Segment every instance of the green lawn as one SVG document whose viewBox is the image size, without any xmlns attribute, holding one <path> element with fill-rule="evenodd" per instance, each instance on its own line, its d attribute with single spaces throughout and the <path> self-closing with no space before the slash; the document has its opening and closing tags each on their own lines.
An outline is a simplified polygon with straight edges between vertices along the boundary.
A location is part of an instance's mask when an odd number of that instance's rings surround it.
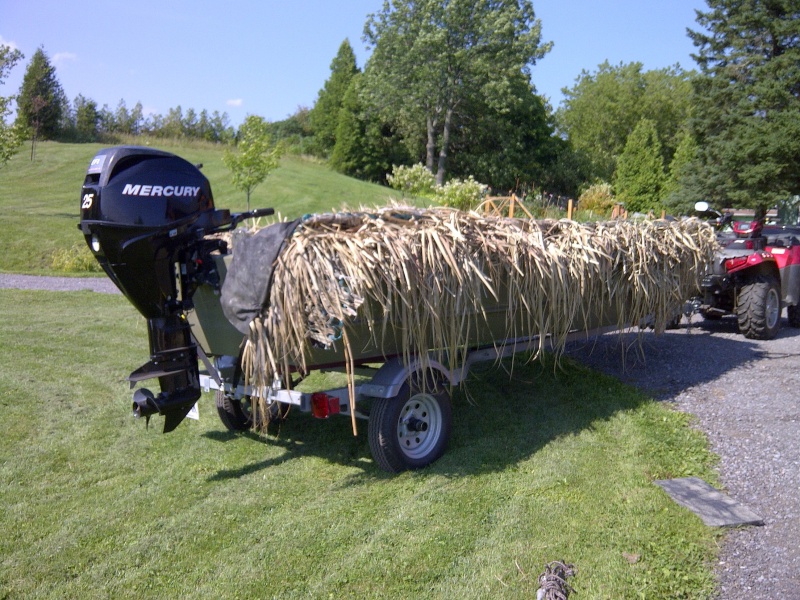
<svg viewBox="0 0 800 600">
<path fill-rule="evenodd" d="M 309 598 L 534 598 L 537 576 L 549 560 L 563 559 L 578 566 L 573 583 L 581 598 L 708 597 L 714 585 L 710 565 L 715 553 L 715 533 L 650 482 L 656 478 L 691 475 L 716 480 L 704 438 L 688 426 L 688 418 L 648 399 L 617 382 L 567 361 L 562 372 L 540 363 L 514 365 L 513 381 L 502 368 L 479 372 L 454 399 L 454 429 L 449 452 L 429 469 L 390 477 L 372 465 L 365 433 L 353 438 L 348 418 L 318 421 L 297 412 L 270 438 L 226 433 L 217 417 L 210 394 L 201 398 L 199 422 L 187 421 L 171 434 L 160 433 L 161 419 L 156 417 L 149 428 L 130 417 L 130 392 L 123 378 L 147 359 L 146 324 L 122 297 L 96 294 L 0 290 L 0 344 L 4 349 L 0 381 L 0 587 L 2 598 Z"/>
<path fill-rule="evenodd" d="M 3 233 L 0 237 L 0 271 L 53 274 L 52 261 L 54 253 L 85 243 L 78 229 L 81 186 L 90 160 L 103 145 L 97 144 L 63 144 L 43 141 L 37 145 L 36 160 L 31 162 L 29 152 L 21 151 L 7 164 L 0 168 L 0 210 L 4 216 Z M 288 156 L 283 159 L 281 165 L 251 194 L 251 208 L 272 207 L 283 217 L 294 218 L 307 213 L 326 212 L 346 205 L 351 207 L 384 205 L 392 199 L 399 199 L 400 195 L 389 188 L 345 177 L 310 159 Z M 240 211 L 246 210 L 246 196 L 234 189 L 230 182 L 230 173 L 222 161 L 223 147 L 195 143 L 183 147 L 164 143 L 154 146 L 177 154 L 195 164 L 203 163 L 202 171 L 210 181 L 217 207 Z"/>
</svg>

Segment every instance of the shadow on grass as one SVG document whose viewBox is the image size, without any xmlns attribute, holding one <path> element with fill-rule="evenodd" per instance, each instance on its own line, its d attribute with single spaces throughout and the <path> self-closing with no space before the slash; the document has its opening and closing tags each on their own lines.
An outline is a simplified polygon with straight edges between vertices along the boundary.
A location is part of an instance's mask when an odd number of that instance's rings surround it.
<svg viewBox="0 0 800 600">
<path fill-rule="evenodd" d="M 489 363 L 475 367 L 465 385 L 453 392 L 453 427 L 448 450 L 442 458 L 419 474 L 432 473 L 456 476 L 502 471 L 531 456 L 553 440 L 577 434 L 621 411 L 634 410 L 652 398 L 667 399 L 694 385 L 724 377 L 725 373 L 766 355 L 764 346 L 739 336 L 713 335 L 704 327 L 685 328 L 656 336 L 652 333 L 609 334 L 591 342 L 570 345 L 559 367 L 551 360 L 527 362 L 524 355 L 497 365 Z M 295 412 L 281 425 L 280 430 L 265 437 L 249 434 L 254 441 L 280 446 L 288 451 L 279 459 L 264 461 L 218 473 L 211 479 L 221 479 L 245 475 L 294 458 L 313 456 L 358 469 L 343 485 L 365 480 L 388 477 L 371 460 L 365 421 L 358 421 L 358 437 L 353 437 L 349 419 L 338 416 L 323 422 Z M 716 327 L 730 327 L 725 323 L 712 323 Z M 213 439 L 227 440 L 227 433 Z M 792 330 L 781 335 L 797 334 Z"/>
</svg>

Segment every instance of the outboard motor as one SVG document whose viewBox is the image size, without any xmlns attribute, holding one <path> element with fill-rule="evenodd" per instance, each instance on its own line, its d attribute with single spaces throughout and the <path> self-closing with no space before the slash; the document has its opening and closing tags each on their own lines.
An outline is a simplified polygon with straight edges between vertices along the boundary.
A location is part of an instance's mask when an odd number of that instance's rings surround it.
<svg viewBox="0 0 800 600">
<path fill-rule="evenodd" d="M 215 250 L 225 251 L 225 241 L 206 238 L 207 234 L 232 229 L 244 218 L 273 214 L 272 208 L 231 215 L 229 211 L 215 209 L 209 182 L 196 166 L 173 154 L 145 147 L 121 146 L 99 151 L 89 164 L 81 194 L 81 219 L 79 227 L 98 262 L 118 288 L 147 320 L 151 356 L 150 361 L 128 376 L 132 388 L 140 381 L 157 377 L 162 391 L 157 395 L 145 389 L 136 390 L 133 400 L 133 415 L 148 418 L 157 413 L 165 416 L 164 432 L 172 431 L 184 418 L 200 396 L 198 353 L 185 312 L 192 307 L 192 294 L 202 282 L 219 286 L 219 277 L 209 256 Z"/>
</svg>

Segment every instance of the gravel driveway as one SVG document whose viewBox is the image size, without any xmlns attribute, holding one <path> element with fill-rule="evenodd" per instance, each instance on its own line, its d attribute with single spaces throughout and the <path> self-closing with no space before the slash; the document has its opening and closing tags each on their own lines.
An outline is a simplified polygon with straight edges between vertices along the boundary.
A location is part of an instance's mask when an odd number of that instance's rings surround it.
<svg viewBox="0 0 800 600">
<path fill-rule="evenodd" d="M 569 355 L 593 368 L 642 389 L 655 398 L 673 403 L 678 409 L 696 415 L 698 427 L 708 435 L 713 451 L 720 456 L 720 474 L 726 493 L 764 518 L 765 526 L 734 529 L 726 536 L 717 568 L 721 600 L 800 599 L 800 402 L 800 329 L 789 328 L 785 318 L 779 338 L 768 341 L 749 341 L 736 332 L 735 321 L 706 322 L 696 316 L 691 323 L 661 335 L 645 334 L 641 352 L 637 350 L 636 335 L 607 334 L 590 343 L 572 343 L 568 348 Z M 0 288 L 23 288 L 65 291 L 88 290 L 105 293 L 119 293 L 108 278 L 66 278 L 0 274 Z M 624 350 L 627 356 L 623 366 L 621 359 Z"/>
<path fill-rule="evenodd" d="M 644 390 L 655 398 L 673 403 L 678 409 L 696 415 L 698 427 L 707 434 L 713 451 L 720 456 L 720 476 L 727 495 L 750 508 L 765 520 L 765 526 L 732 529 L 724 540 L 717 570 L 720 583 L 719 596 L 722 600 L 800 599 L 800 402 L 800 329 L 791 329 L 784 317 L 779 337 L 768 341 L 749 340 L 737 333 L 735 320 L 705 321 L 697 316 L 677 329 L 659 336 L 649 333 L 644 336 L 643 352 L 637 352 L 634 333 L 621 338 L 615 334 L 607 334 L 594 343 L 572 344 L 568 353 L 581 362 Z M 620 357 L 626 348 L 627 352 L 624 368 Z"/>
<path fill-rule="evenodd" d="M 102 293 L 121 293 L 108 277 L 90 277 L 86 278 L 70 277 L 47 277 L 13 274 L 0 274 L 0 288 L 37 289 L 55 291 L 76 291 L 89 290 Z"/>
</svg>

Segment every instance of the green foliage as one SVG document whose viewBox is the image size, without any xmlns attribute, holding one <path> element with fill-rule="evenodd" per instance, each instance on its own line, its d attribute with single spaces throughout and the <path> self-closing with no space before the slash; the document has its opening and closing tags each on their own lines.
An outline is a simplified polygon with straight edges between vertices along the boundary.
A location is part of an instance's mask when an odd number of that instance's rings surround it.
<svg viewBox="0 0 800 600">
<path fill-rule="evenodd" d="M 56 139 L 61 132 L 62 122 L 64 115 L 64 106 L 68 104 L 62 88 L 56 76 L 56 72 L 43 48 L 39 47 L 35 52 L 26 70 L 17 100 L 17 120 L 22 126 L 31 131 L 33 138 Z"/>
<path fill-rule="evenodd" d="M 368 95 L 363 92 L 363 77 L 359 73 L 352 78 L 350 87 L 345 95 L 339 115 L 335 144 L 330 160 L 331 167 L 344 174 L 370 181 L 383 182 L 392 165 L 408 161 L 408 155 L 400 137 L 382 117 L 380 111 L 375 110 Z"/>
<path fill-rule="evenodd" d="M 691 79 L 694 72 L 685 72 L 679 66 L 651 71 L 643 71 L 643 65 L 637 62 L 612 66 L 606 60 L 593 74 L 583 70 L 572 89 L 564 89 L 565 99 L 557 114 L 559 128 L 567 135 L 575 150 L 588 157 L 590 165 L 589 179 L 613 180 L 617 162 L 624 149 L 628 136 L 643 117 L 653 121 L 662 143 L 663 161 L 668 165 L 677 146 L 679 135 L 691 113 L 692 106 Z"/>
<path fill-rule="evenodd" d="M 434 199 L 439 204 L 465 211 L 473 209 L 481 203 L 486 194 L 487 186 L 478 182 L 470 175 L 466 180 L 453 179 L 449 181 L 443 186 L 436 186 Z"/>
<path fill-rule="evenodd" d="M 340 111 L 344 102 L 345 96 L 355 75 L 359 72 L 356 62 L 356 58 L 348 39 L 344 39 L 336 55 L 331 64 L 331 75 L 320 91 L 316 102 L 309 115 L 310 126 L 314 133 L 316 148 L 324 155 L 328 155 L 332 152 L 336 142 L 336 136 Z"/>
<path fill-rule="evenodd" d="M 84 242 L 76 242 L 69 248 L 58 248 L 52 252 L 51 266 L 52 270 L 57 272 L 74 273 L 94 273 L 103 272 L 100 265 Z"/>
<path fill-rule="evenodd" d="M 93 142 L 98 140 L 98 127 L 100 120 L 100 115 L 96 104 L 93 100 L 87 99 L 80 95 L 74 100 L 75 119 L 74 130 L 76 142 Z"/>
<path fill-rule="evenodd" d="M 434 175 L 422 163 L 418 163 L 411 166 L 399 165 L 393 166 L 392 172 L 386 178 L 389 185 L 392 188 L 414 196 L 428 198 L 432 199 L 435 195 L 435 190 L 436 184 Z"/>
<path fill-rule="evenodd" d="M 413 0 L 396 0 L 384 3 L 381 12 L 370 15 L 364 29 L 365 39 L 373 51 L 366 68 L 367 88 L 374 99 L 373 105 L 381 107 L 386 117 L 408 142 L 411 149 L 424 148 L 427 168 L 436 174 L 438 184 L 444 184 L 451 137 L 457 122 L 463 123 L 462 110 L 471 103 L 484 104 L 497 112 L 507 109 L 514 79 L 522 73 L 529 77 L 529 68 L 549 50 L 549 44 L 540 44 L 540 22 L 536 19 L 531 1 L 497 2 L 486 0 L 428 0 L 421 2 Z"/>
<path fill-rule="evenodd" d="M 732 0 L 710 0 L 708 12 L 699 13 L 698 23 L 702 31 L 689 33 L 699 51 L 696 58 L 702 72 L 695 85 L 697 107 L 692 129 L 699 146 L 697 163 L 704 176 L 685 181 L 686 194 L 711 201 L 718 206 L 769 207 L 800 191 L 800 60 L 800 14 L 795 0 L 741 2 Z"/>
<path fill-rule="evenodd" d="M 312 128 L 310 122 L 310 114 L 311 110 L 306 107 L 299 107 L 295 113 L 280 121 L 269 122 L 269 132 L 271 137 L 285 149 L 286 153 L 297 155 L 308 155 L 317 151 Z"/>
<path fill-rule="evenodd" d="M 580 196 L 579 199 L 578 208 L 583 211 L 590 211 L 596 215 L 605 216 L 609 215 L 616 201 L 611 184 L 604 182 L 598 182 L 590 185 Z"/>
<path fill-rule="evenodd" d="M 510 80 L 505 110 L 498 110 L 480 97 L 473 98 L 468 106 L 463 107 L 458 127 L 453 133 L 451 140 L 451 159 L 449 171 L 452 176 L 459 177 L 473 176 L 480 181 L 490 182 L 493 189 L 504 192 L 518 189 L 522 184 L 535 182 L 546 186 L 548 190 L 553 190 L 553 181 L 548 178 L 557 159 L 561 140 L 553 135 L 553 128 L 547 106 L 521 72 Z"/>
<path fill-rule="evenodd" d="M 21 128 L 17 124 L 12 125 L 7 122 L 7 118 L 12 114 L 10 106 L 15 97 L 11 96 L 7 97 L 0 96 L 0 167 L 6 164 L 18 149 L 23 140 Z M 4 80 L 16 63 L 24 57 L 21 51 L 0 44 L 0 85 L 4 84 Z"/>
<path fill-rule="evenodd" d="M 231 170 L 233 186 L 246 193 L 248 210 L 250 210 L 250 197 L 253 190 L 266 179 L 271 172 L 278 167 L 282 150 L 280 146 L 273 144 L 269 135 L 268 123 L 261 117 L 249 115 L 240 127 L 238 134 L 238 143 L 235 151 L 226 148 L 223 158 L 223 163 Z"/>
<path fill-rule="evenodd" d="M 665 175 L 660 143 L 654 122 L 648 119 L 642 119 L 631 134 L 619 159 L 615 177 L 615 187 L 619 198 L 629 212 L 646 212 L 660 208 L 665 184 Z"/>
<path fill-rule="evenodd" d="M 703 199 L 689 195 L 694 186 L 684 184 L 690 182 L 694 177 L 703 176 L 697 173 L 697 160 L 699 149 L 694 137 L 690 131 L 685 131 L 681 137 L 672 161 L 669 166 L 669 171 L 664 191 L 664 204 L 674 214 L 692 214 L 694 203 Z"/>
<path fill-rule="evenodd" d="M 437 185 L 434 175 L 421 162 L 411 166 L 397 165 L 392 168 L 392 173 L 387 175 L 387 181 L 390 187 L 415 197 L 430 199 L 441 205 L 455 208 L 466 211 L 475 208 L 483 199 L 487 191 L 487 186 L 477 181 L 471 176 L 463 180 L 455 178 L 450 180 L 443 186 Z"/>
</svg>

